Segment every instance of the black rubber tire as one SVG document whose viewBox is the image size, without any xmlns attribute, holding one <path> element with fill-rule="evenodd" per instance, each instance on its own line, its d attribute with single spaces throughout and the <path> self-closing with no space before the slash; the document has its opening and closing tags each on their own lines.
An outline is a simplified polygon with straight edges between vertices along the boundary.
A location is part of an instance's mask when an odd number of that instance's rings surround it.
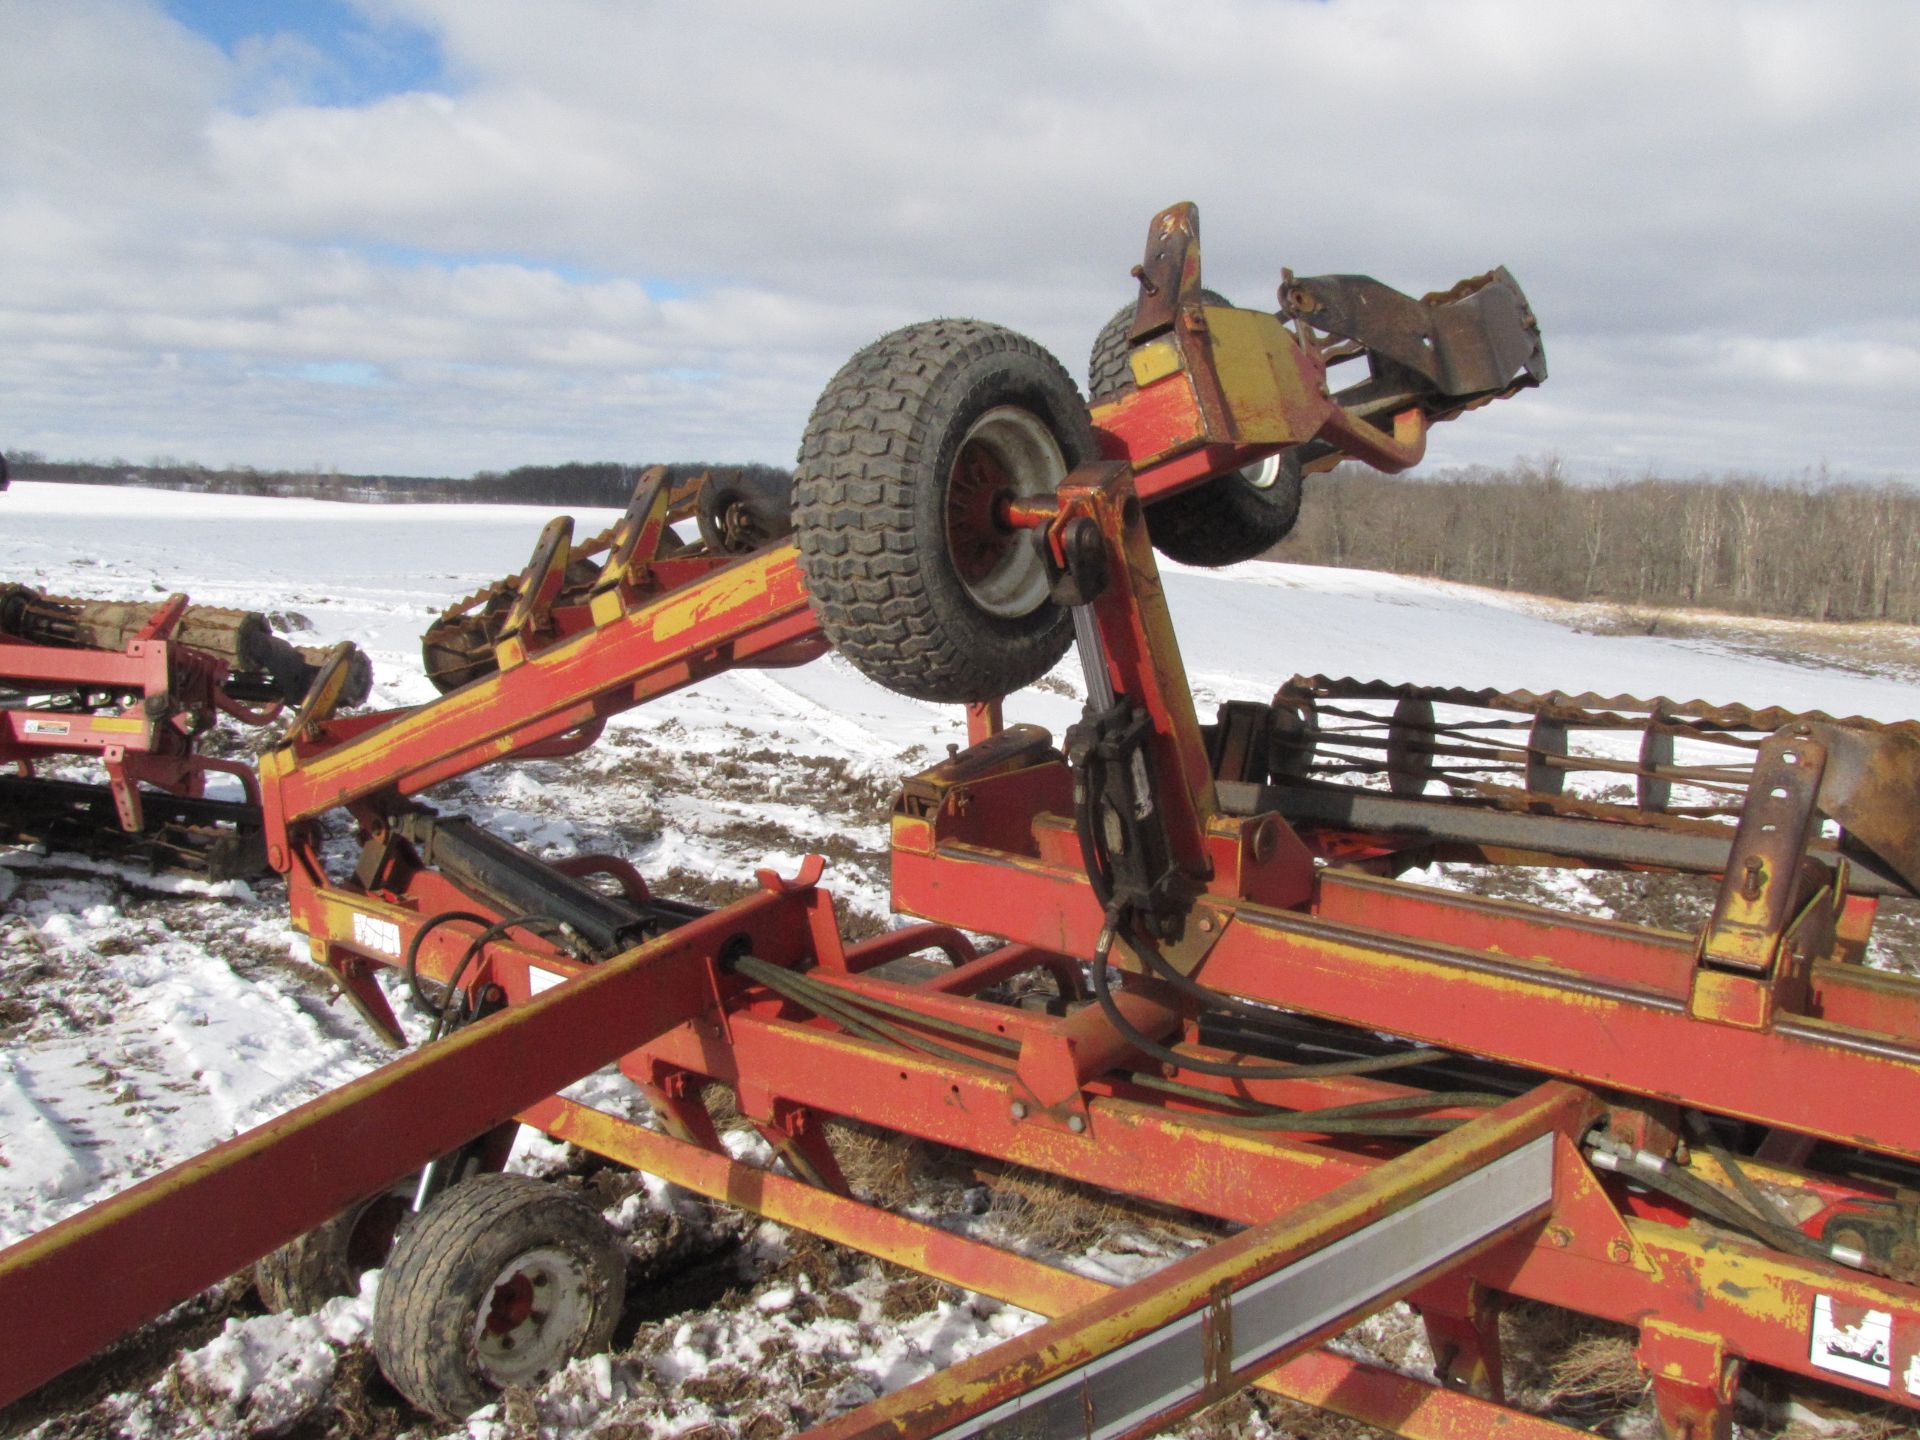
<svg viewBox="0 0 1920 1440">
<path fill-rule="evenodd" d="M 786 537 L 792 529 L 792 482 L 780 476 L 735 474 L 710 478 L 701 488 L 697 499 L 696 520 L 700 536 L 715 554 L 746 554 Z"/>
<path fill-rule="evenodd" d="M 1126 305 L 1116 312 L 1101 329 L 1093 344 L 1088 363 L 1088 395 L 1091 404 L 1098 404 L 1121 395 L 1134 388 L 1134 379 L 1128 359 L 1128 335 L 1135 309 L 1134 305 Z"/>
<path fill-rule="evenodd" d="M 1257 487 L 1250 478 L 1263 467 L 1255 466 L 1215 478 L 1151 504 L 1145 513 L 1153 545 L 1171 560 L 1214 569 L 1260 556 L 1285 537 L 1297 521 L 1302 493 L 1302 473 L 1293 452 L 1280 453 L 1269 484 Z"/>
<path fill-rule="evenodd" d="M 332 1299 L 356 1293 L 362 1273 L 383 1266 L 409 1199 L 410 1185 L 351 1205 L 335 1217 L 257 1261 L 254 1267 L 254 1286 L 269 1311 L 310 1314 Z"/>
<path fill-rule="evenodd" d="M 1220 476 L 1149 505 L 1146 513 L 1150 538 L 1157 549 L 1177 562 L 1214 569 L 1259 556 L 1289 534 L 1297 520 L 1303 484 L 1298 462 L 1290 452 L 1278 456 L 1278 467 L 1265 464 Z M 1134 388 L 1127 342 L 1135 306 L 1127 305 L 1118 310 L 1098 334 L 1089 358 L 1089 392 L 1096 403 L 1114 398 Z M 1231 304 L 1216 292 L 1202 290 L 1203 299 L 1211 305 Z"/>
<path fill-rule="evenodd" d="M 371 1337 L 374 1354 L 388 1380 L 416 1406 L 447 1421 L 459 1420 L 490 1401 L 508 1384 L 536 1385 L 573 1358 L 606 1349 L 619 1318 L 625 1290 L 625 1255 L 617 1238 L 599 1214 L 572 1193 L 531 1177 L 495 1173 L 475 1176 L 438 1195 L 400 1237 L 377 1291 Z M 502 1373 L 479 1349 L 485 1317 L 501 1309 L 510 1290 L 544 1266 L 548 1279 L 527 1279 L 529 1343 L 513 1360 L 532 1368 L 526 1373 Z M 536 1289 L 565 1287 L 542 1317 Z M 521 1329 L 508 1326 L 507 1341 Z M 557 1328 L 542 1334 L 547 1319 Z M 510 1268 L 528 1266 L 507 1279 Z"/>
<path fill-rule="evenodd" d="M 948 496 L 963 443 L 995 423 L 1024 425 L 1057 451 L 1060 477 L 1097 456 L 1087 410 L 1071 377 L 1045 349 L 1013 331 L 970 319 L 943 319 L 906 327 L 876 340 L 848 361 L 825 389 L 809 421 L 800 451 L 795 482 L 795 535 L 814 610 L 831 642 L 866 675 L 900 694 L 942 703 L 983 701 L 1013 692 L 1040 678 L 1058 662 L 1072 639 L 1069 616 L 1042 595 L 1029 606 L 1026 586 L 996 614 L 961 575 L 948 543 Z M 1038 542 L 1017 533 L 997 538 L 1005 564 L 1038 564 L 1017 548 Z"/>
</svg>

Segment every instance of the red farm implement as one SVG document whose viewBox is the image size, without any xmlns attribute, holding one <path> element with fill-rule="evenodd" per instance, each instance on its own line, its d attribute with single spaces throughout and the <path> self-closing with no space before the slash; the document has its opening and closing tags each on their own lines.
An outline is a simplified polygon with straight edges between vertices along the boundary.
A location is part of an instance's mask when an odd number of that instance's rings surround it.
<svg viewBox="0 0 1920 1440">
<path fill-rule="evenodd" d="M 259 614 L 192 605 L 179 593 L 158 604 L 56 597 L 19 585 L 0 586 L 0 762 L 16 772 L 0 778 L 0 839 L 135 856 L 151 864 L 219 878 L 265 872 L 258 787 L 250 764 L 200 753 L 203 739 L 222 717 L 250 726 L 269 724 L 312 691 L 326 657 L 279 640 Z M 328 682 L 336 703 L 360 704 L 367 696 L 371 678 L 363 655 L 347 645 L 333 662 Z M 45 772 L 62 758 L 92 760 L 106 773 L 104 784 Z M 208 797 L 206 779 L 217 772 L 239 781 L 241 798 Z"/>
<path fill-rule="evenodd" d="M 1824 1381 L 1897 1406 L 1920 1400 L 1915 1166 L 1920 1160 L 1920 984 L 1860 964 L 1880 895 L 1911 896 L 1912 737 L 1899 728 L 1595 697 L 1468 697 L 1309 679 L 1200 723 L 1165 602 L 1153 549 L 1225 563 L 1252 530 L 1285 531 L 1303 468 L 1416 463 L 1429 425 L 1545 378 L 1534 317 L 1504 271 L 1417 302 L 1361 277 L 1285 278 L 1277 316 L 1218 304 L 1201 290 L 1196 217 L 1183 205 L 1156 217 L 1113 379 L 1089 412 L 1057 364 L 1019 336 L 963 320 L 911 327 L 862 350 L 830 384 L 809 424 L 795 488 L 793 540 L 738 557 L 665 541 L 669 496 L 654 474 L 584 568 L 564 521 L 548 528 L 519 584 L 453 626 L 464 684 L 415 711 L 354 717 L 307 705 L 260 768 L 269 856 L 318 959 L 383 1035 L 401 1036 L 376 972 L 395 966 L 439 1009 L 432 1039 L 377 1072 L 0 1253 L 0 1312 L 61 1322 L 7 1325 L 0 1396 L 18 1396 L 139 1321 L 280 1246 L 346 1246 L 367 1200 L 417 1177 L 378 1295 L 373 1345 L 390 1378 L 421 1407 L 452 1417 L 608 1341 L 618 1288 L 595 1217 L 495 1168 L 515 1122 L 773 1219 L 1052 1317 L 1038 1329 L 824 1426 L 830 1436 L 1141 1435 L 1251 1384 L 1412 1436 L 1577 1434 L 1505 1404 L 1498 1310 L 1517 1296 L 1628 1325 L 1669 1434 L 1724 1437 L 1746 1366 Z M 658 898 L 618 856 L 545 863 L 418 799 L 429 786 L 501 759 L 584 747 L 611 715 L 730 667 L 801 664 L 832 646 L 888 687 L 968 707 L 970 746 L 902 785 L 891 820 L 894 906 L 918 922 L 858 944 L 844 941 L 817 859 L 712 912 Z M 854 1198 L 822 1126 L 841 1118 L 1245 1227 L 1148 1279 L 1114 1290 Z M 1692 935 L 1475 897 L 1394 878 L 1433 856 L 1712 875 L 1712 914 Z M 1400 1298 L 1418 1307 L 1439 1362 L 1431 1384 L 1319 1347 L 1352 1322 Z M 1088 683 L 1084 717 L 1064 737 L 1002 721 L 998 698 L 1043 675 L 1073 646 Z M 1569 731 L 1630 729 L 1634 804 L 1568 796 Z M 765 1170 L 729 1158 L 701 1096 L 719 1081 L 785 1163 Z M 614 1063 L 652 1102 L 651 1127 L 558 1096 L 571 1081 Z M 361 848 L 350 875 L 328 870 L 322 831 L 345 811 Z M 1032 971 L 1059 992 L 1048 1012 L 1002 1002 L 998 985 Z M 952 962 L 929 978 L 903 979 L 889 962 L 929 950 Z M 1383 791 L 1339 783 L 1356 766 L 1389 782 Z"/>
</svg>

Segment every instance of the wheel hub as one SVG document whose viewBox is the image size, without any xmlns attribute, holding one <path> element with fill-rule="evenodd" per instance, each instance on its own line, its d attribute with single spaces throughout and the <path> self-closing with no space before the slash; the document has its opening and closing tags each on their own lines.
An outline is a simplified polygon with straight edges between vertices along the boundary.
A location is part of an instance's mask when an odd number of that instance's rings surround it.
<svg viewBox="0 0 1920 1440">
<path fill-rule="evenodd" d="M 1016 499 L 1055 494 L 1068 468 L 1056 439 L 1039 418 L 1024 408 L 1009 405 L 990 408 L 969 427 L 957 448 L 948 481 L 945 503 L 946 538 L 953 570 L 973 602 L 992 615 L 1013 619 L 1030 613 L 1047 601 L 1048 585 L 1044 561 L 1030 534 L 1016 530 L 1005 521 L 1005 505 Z"/>
<path fill-rule="evenodd" d="M 492 1284 L 475 1319 L 473 1339 L 475 1357 L 484 1376 L 497 1387 L 538 1382 L 566 1364 L 588 1319 L 588 1288 L 585 1270 L 576 1257 L 554 1247 L 542 1247 L 520 1256 L 506 1266 Z"/>
<path fill-rule="evenodd" d="M 1016 535 L 1001 519 L 1000 510 L 1013 496 L 1013 485 L 989 449 L 976 443 L 965 448 L 957 459 L 948 498 L 949 535 L 956 572 L 969 587 L 985 581 L 1004 560 Z"/>
</svg>

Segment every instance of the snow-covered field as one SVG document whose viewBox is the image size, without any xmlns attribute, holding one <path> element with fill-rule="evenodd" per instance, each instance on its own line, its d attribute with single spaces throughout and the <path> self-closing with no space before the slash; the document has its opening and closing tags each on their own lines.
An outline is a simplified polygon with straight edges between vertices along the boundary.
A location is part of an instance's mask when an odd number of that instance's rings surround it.
<svg viewBox="0 0 1920 1440">
<path fill-rule="evenodd" d="M 8 1242 L 365 1071 L 386 1057 L 308 965 L 275 886 L 165 881 L 73 858 L 0 851 L 0 1242 Z M 725 899 L 763 863 L 791 870 L 809 849 L 830 855 L 829 887 L 868 925 L 885 917 L 885 817 L 891 782 L 965 738 L 959 712 L 893 696 L 833 657 L 798 670 L 728 674 L 621 718 L 585 757 L 502 768 L 442 787 L 441 802 L 536 850 L 618 849 L 669 894 Z M 593 1177 L 594 1194 L 641 1251 L 724 1269 L 726 1289 L 650 1315 L 621 1357 L 576 1366 L 535 1394 L 445 1433 L 678 1433 L 773 1435 L 919 1377 L 1031 1323 L 1020 1311 L 936 1288 L 917 1292 L 892 1275 L 630 1178 Z M 0 498 L 0 578 L 63 594 L 142 598 L 184 589 L 198 602 L 266 611 L 304 645 L 355 639 L 374 660 L 378 706 L 426 700 L 416 639 L 431 615 L 474 588 L 522 566 L 545 515 L 523 507 L 371 507 L 18 483 Z M 1892 720 L 1920 715 L 1913 666 L 1842 672 L 1731 640 L 1582 633 L 1540 604 L 1459 587 L 1363 573 L 1255 563 L 1218 573 L 1172 569 L 1167 590 L 1203 717 L 1219 699 L 1267 699 L 1295 671 L 1481 687 L 1622 691 L 1775 704 Z M 368 1375 L 366 1294 L 300 1320 L 265 1315 L 235 1287 L 184 1308 L 146 1349 L 61 1399 L 0 1416 L 0 1434 L 45 1422 L 44 1434 L 385 1434 L 424 1424 Z M 1112 1279 L 1137 1273 L 1198 1240 L 1172 1229 L 1123 1227 L 1052 1257 Z M 1046 683 L 1011 700 L 1008 716 L 1061 730 L 1077 716 L 1082 681 L 1071 655 Z M 1000 1200 L 958 1181 L 906 1202 L 990 1234 L 1015 1229 Z M 517 1163 L 537 1169 L 564 1163 L 559 1147 L 530 1143 Z M 613 511 L 578 514 L 581 536 L 612 522 Z"/>
</svg>

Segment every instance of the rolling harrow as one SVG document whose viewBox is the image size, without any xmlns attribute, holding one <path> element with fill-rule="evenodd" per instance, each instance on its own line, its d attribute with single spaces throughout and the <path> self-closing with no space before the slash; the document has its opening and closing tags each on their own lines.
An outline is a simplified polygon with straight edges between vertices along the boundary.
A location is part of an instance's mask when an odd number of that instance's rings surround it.
<svg viewBox="0 0 1920 1440">
<path fill-rule="evenodd" d="M 1196 215 L 1180 205 L 1155 218 L 1124 338 L 1125 376 L 1087 407 L 1052 358 L 1015 334 L 964 320 L 908 327 L 849 360 L 810 418 L 795 485 L 793 540 L 738 556 L 675 549 L 663 476 L 644 476 L 620 525 L 579 552 L 556 521 L 516 585 L 454 615 L 466 683 L 414 711 L 350 716 L 307 705 L 260 767 L 268 853 L 315 955 L 380 1034 L 403 1043 L 377 971 L 397 968 L 437 1012 L 432 1037 L 376 1072 L 0 1253 L 0 1398 L 18 1395 L 157 1311 L 261 1257 L 276 1296 L 299 1305 L 343 1286 L 352 1253 L 397 1231 L 377 1297 L 373 1347 L 390 1379 L 423 1409 L 453 1417 L 607 1343 L 620 1297 L 618 1257 L 596 1215 L 551 1187 L 494 1172 L 518 1123 L 751 1211 L 1053 1318 L 1025 1335 L 820 1427 L 829 1436 L 1141 1435 L 1251 1384 L 1412 1436 L 1581 1434 L 1506 1405 L 1498 1311 L 1518 1296 L 1628 1325 L 1669 1435 L 1726 1436 L 1743 1372 L 1761 1366 L 1899 1405 L 1920 1404 L 1920 984 L 1858 963 L 1881 894 L 1912 895 L 1905 828 L 1916 772 L 1901 732 L 1742 712 L 1737 816 L 1569 813 L 1564 785 L 1526 789 L 1592 714 L 1626 715 L 1638 781 L 1734 782 L 1643 757 L 1648 733 L 1706 718 L 1585 703 L 1496 713 L 1527 728 L 1468 736 L 1440 712 L 1459 698 L 1296 681 L 1274 705 L 1195 714 L 1153 549 L 1228 556 L 1291 522 L 1301 473 L 1351 458 L 1394 471 L 1418 462 L 1428 426 L 1545 378 L 1534 317 L 1503 270 L 1418 301 L 1359 277 L 1283 278 L 1279 314 L 1231 308 L 1201 290 Z M 562 754 L 591 742 L 609 716 L 731 667 L 800 664 L 833 646 L 882 685 L 967 708 L 970 745 L 901 785 L 891 826 L 893 903 L 916 923 L 854 944 L 843 939 L 818 858 L 711 912 L 661 898 L 617 855 L 545 863 L 419 799 L 433 785 L 506 757 Z M 1145 1280 L 1113 1290 L 853 1196 L 823 1124 L 846 1119 L 1245 1227 Z M 1680 836 L 1717 886 L 1710 919 L 1692 935 L 1480 898 L 1393 879 L 1415 849 L 1497 860 L 1553 855 L 1569 822 L 1643 846 L 1605 862 L 1662 870 L 1643 837 Z M 1430 1383 L 1320 1347 L 1350 1323 L 1402 1297 L 1419 1309 L 1439 1364 Z M 1089 699 L 1065 737 L 1003 719 L 999 698 L 1044 674 L 1075 647 Z M 760 1169 L 729 1158 L 701 1095 L 718 1081 L 784 1163 Z M 615 1063 L 651 1102 L 650 1126 L 560 1096 L 573 1080 Z M 1375 744 L 1335 743 L 1334 710 L 1389 701 Z M 1034 973 L 1059 992 L 1048 1013 L 1003 1002 L 1003 982 Z M 360 848 L 350 874 L 328 868 L 324 839 L 347 818 Z M 1331 784 L 1314 768 L 1359 763 L 1386 789 Z M 910 980 L 888 963 L 929 951 L 950 963 Z M 1472 771 L 1463 796 L 1430 798 L 1441 768 Z M 1458 833 L 1489 817 L 1530 827 L 1494 839 Z M 1427 808 L 1375 822 L 1370 803 Z"/>
<path fill-rule="evenodd" d="M 1920 725 L 1692 700 L 1419 686 L 1316 676 L 1293 676 L 1269 707 L 1229 701 L 1208 738 L 1217 766 L 1254 763 L 1280 787 L 1267 797 L 1296 826 L 1339 825 L 1368 832 L 1346 856 L 1388 874 L 1440 860 L 1609 869 L 1650 868 L 1719 876 L 1768 739 L 1785 731 L 1818 736 L 1829 751 L 1817 805 L 1838 833 L 1809 836 L 1808 851 L 1827 864 L 1849 863 L 1854 900 L 1911 895 L 1920 877 L 1905 776 L 1920 774 Z"/>
</svg>

